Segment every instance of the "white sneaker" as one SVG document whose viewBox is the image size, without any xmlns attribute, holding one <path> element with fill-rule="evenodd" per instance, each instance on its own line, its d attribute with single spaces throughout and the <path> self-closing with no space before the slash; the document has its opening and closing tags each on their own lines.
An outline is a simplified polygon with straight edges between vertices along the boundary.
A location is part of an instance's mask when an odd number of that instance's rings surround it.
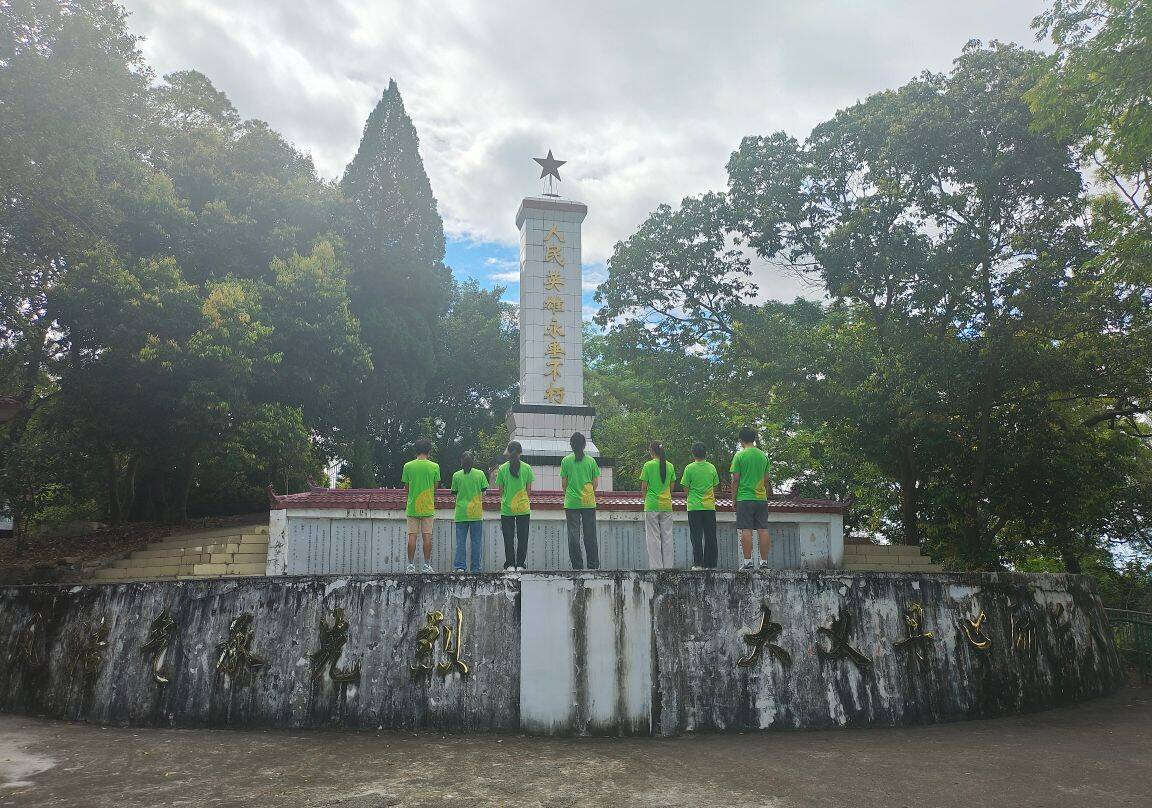
<svg viewBox="0 0 1152 808">
<path fill-rule="evenodd" d="M 408 563 L 406 570 L 407 574 L 414 574 L 416 571 L 416 566 L 412 563 Z"/>
<path fill-rule="evenodd" d="M 754 565 L 752 560 L 745 560 L 740 569 L 743 571 L 754 571 Z"/>
<path fill-rule="evenodd" d="M 518 569 L 516 570 L 523 572 L 527 571 L 527 567 L 525 566 L 520 566 L 516 568 Z"/>
<path fill-rule="evenodd" d="M 425 561 L 422 566 L 421 572 L 424 574 L 431 574 L 435 572 L 432 566 Z"/>
<path fill-rule="evenodd" d="M 702 571 L 704 568 L 698 565 L 694 565 L 690 567 L 692 571 Z"/>
</svg>

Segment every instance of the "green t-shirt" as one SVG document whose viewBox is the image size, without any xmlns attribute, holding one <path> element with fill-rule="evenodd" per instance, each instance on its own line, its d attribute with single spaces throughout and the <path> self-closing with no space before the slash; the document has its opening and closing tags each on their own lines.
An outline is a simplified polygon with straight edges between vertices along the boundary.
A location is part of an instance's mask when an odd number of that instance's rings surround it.
<svg viewBox="0 0 1152 808">
<path fill-rule="evenodd" d="M 600 475 L 600 471 L 594 458 L 587 454 L 578 462 L 574 454 L 571 453 L 562 459 L 560 467 L 560 474 L 566 481 L 564 504 L 565 509 L 575 509 L 596 508 L 595 490 L 593 482 Z"/>
<path fill-rule="evenodd" d="M 666 512 L 672 510 L 671 486 L 675 480 L 675 470 L 673 464 L 666 462 L 665 477 L 662 482 L 660 474 L 660 461 L 655 458 L 646 462 L 641 470 L 640 481 L 647 483 L 647 488 L 644 505 L 644 510 L 648 512 Z"/>
<path fill-rule="evenodd" d="M 462 469 L 454 472 L 451 482 L 451 491 L 456 493 L 455 521 L 459 522 L 480 521 L 483 517 L 483 491 L 488 488 L 487 478 L 484 472 L 474 467 L 466 474 Z"/>
<path fill-rule="evenodd" d="M 718 471 L 711 462 L 703 460 L 692 462 L 685 466 L 680 483 L 687 492 L 687 511 L 716 510 L 715 488 L 719 483 Z"/>
<path fill-rule="evenodd" d="M 767 493 L 764 481 L 769 469 L 769 461 L 765 453 L 755 446 L 750 446 L 737 452 L 733 458 L 730 471 L 739 474 L 738 490 L 736 497 L 737 501 L 757 500 L 762 501 L 767 501 Z"/>
<path fill-rule="evenodd" d="M 519 476 L 513 476 L 509 469 L 509 463 L 505 462 L 498 468 L 495 484 L 501 491 L 501 516 L 517 516 L 530 514 L 530 502 L 526 486 L 534 481 L 534 474 L 530 466 L 521 461 L 519 468 Z"/>
<path fill-rule="evenodd" d="M 406 515 L 415 518 L 423 518 L 433 516 L 435 511 L 435 488 L 440 479 L 440 470 L 438 464 L 427 459 L 415 459 L 404 464 L 401 480 L 408 486 Z"/>
</svg>

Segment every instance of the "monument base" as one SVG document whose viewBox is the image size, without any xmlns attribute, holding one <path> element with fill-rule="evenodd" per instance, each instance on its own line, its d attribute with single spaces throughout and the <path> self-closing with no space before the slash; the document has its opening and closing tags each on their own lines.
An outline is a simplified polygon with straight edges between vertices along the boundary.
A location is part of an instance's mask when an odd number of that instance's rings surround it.
<svg viewBox="0 0 1152 808">
<path fill-rule="evenodd" d="M 584 434 L 587 440 L 586 453 L 597 459 L 601 467 L 600 491 L 612 491 L 614 485 L 612 464 L 601 460 L 599 451 L 592 440 L 592 429 L 595 419 L 595 409 L 588 406 L 548 405 L 516 403 L 505 417 L 510 439 L 520 442 L 523 448 L 523 459 L 531 465 L 536 475 L 534 487 L 538 490 L 561 490 L 559 466 L 562 459 L 571 452 L 569 440 L 575 431 Z"/>
<path fill-rule="evenodd" d="M 1094 583 L 1088 576 L 1060 575 L 782 572 L 649 572 L 216 579 L 76 586 L 0 587 L 0 636 L 9 637 L 6 664 L 0 667 L 0 710 L 118 725 L 398 729 L 524 732 L 538 734 L 670 735 L 686 732 L 922 724 L 1031 711 L 1109 693 L 1121 684 L 1120 664 Z"/>
</svg>

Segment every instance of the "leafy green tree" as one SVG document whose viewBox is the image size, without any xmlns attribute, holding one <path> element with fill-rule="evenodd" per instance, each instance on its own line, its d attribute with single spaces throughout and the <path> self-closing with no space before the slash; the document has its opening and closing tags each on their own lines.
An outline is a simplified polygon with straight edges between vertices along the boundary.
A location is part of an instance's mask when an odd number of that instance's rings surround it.
<svg viewBox="0 0 1152 808">
<path fill-rule="evenodd" d="M 1146 383 L 1146 312 L 1137 311 L 1117 277 L 1099 264 L 1080 226 L 1083 194 L 1069 140 L 1038 129 L 1023 96 L 1046 65 L 1042 56 L 1011 46 L 971 43 L 948 74 L 925 74 L 896 91 L 877 94 L 820 125 L 803 144 L 783 134 L 746 138 L 729 163 L 730 186 L 726 197 L 708 196 L 721 210 L 707 218 L 659 209 L 634 237 L 616 246 L 602 300 L 601 322 L 646 323 L 639 337 L 670 346 L 692 346 L 728 360 L 769 405 L 793 411 L 807 431 L 845 436 L 864 462 L 894 483 L 900 502 L 898 538 L 918 544 L 931 523 L 931 546 L 969 566 L 995 565 L 1004 557 L 1003 532 L 1021 514 L 1013 505 L 1012 478 L 1026 469 L 1017 437 L 1058 419 L 1074 443 L 1090 440 L 1093 427 L 1130 415 L 1130 400 Z M 763 259 L 821 280 L 834 302 L 831 308 L 748 305 L 755 291 L 728 248 L 732 236 Z M 696 275 L 677 270 L 674 255 L 686 245 L 704 245 L 717 259 Z M 684 211 L 699 210 L 701 200 L 686 200 Z"/>
<path fill-rule="evenodd" d="M 425 416 L 422 405 L 429 381 L 435 376 L 438 358 L 436 328 L 449 305 L 450 274 L 442 263 L 444 252 L 443 226 L 419 152 L 419 139 L 393 80 L 366 122 L 359 148 L 339 184 L 347 200 L 343 227 L 352 272 L 349 281 L 352 310 L 360 324 L 361 336 L 370 349 L 374 372 L 355 395 L 355 412 L 348 455 L 350 475 L 355 486 L 375 486 L 378 462 L 393 467 L 406 445 L 415 439 Z"/>
<path fill-rule="evenodd" d="M 65 353 L 47 311 L 50 295 L 72 267 L 89 250 L 104 244 L 129 242 L 136 223 L 124 216 L 117 201 L 135 194 L 163 196 L 163 184 L 138 158 L 150 74 L 126 26 L 124 9 L 106 0 L 25 0 L 0 7 L 0 183 L 0 357 L 9 371 L 7 392 L 16 394 L 25 404 L 0 435 L 0 456 L 6 467 L 4 496 L 12 503 L 18 535 L 23 519 L 19 465 L 30 462 L 30 451 L 18 447 L 37 410 L 53 395 L 52 367 Z"/>
<path fill-rule="evenodd" d="M 476 452 L 483 435 L 493 435 L 503 422 L 506 412 L 516 398 L 519 369 L 519 333 L 511 306 L 501 301 L 505 290 L 500 287 L 486 291 L 473 279 L 453 287 L 448 311 L 439 328 L 435 375 L 429 380 L 425 408 L 430 415 L 425 431 L 435 442 L 444 480 L 457 468 L 460 454 L 467 449 Z M 386 473 L 389 478 L 398 479 L 402 462 L 408 458 L 401 456 L 393 459 Z M 477 453 L 477 462 L 484 463 L 492 458 Z"/>
</svg>

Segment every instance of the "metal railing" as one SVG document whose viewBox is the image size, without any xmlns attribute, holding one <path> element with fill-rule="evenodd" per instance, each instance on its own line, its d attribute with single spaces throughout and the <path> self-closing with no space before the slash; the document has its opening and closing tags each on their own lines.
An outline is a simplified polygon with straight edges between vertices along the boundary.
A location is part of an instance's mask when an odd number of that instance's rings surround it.
<svg viewBox="0 0 1152 808">
<path fill-rule="evenodd" d="M 1152 681 L 1152 613 L 1118 609 L 1105 609 L 1112 630 L 1117 650 L 1123 659 L 1141 673 L 1145 682 Z"/>
</svg>

